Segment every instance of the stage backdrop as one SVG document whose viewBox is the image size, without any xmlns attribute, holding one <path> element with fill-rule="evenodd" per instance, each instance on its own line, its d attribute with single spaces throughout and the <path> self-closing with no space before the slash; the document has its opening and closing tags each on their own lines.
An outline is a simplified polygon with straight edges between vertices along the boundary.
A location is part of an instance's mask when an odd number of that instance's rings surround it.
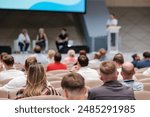
<svg viewBox="0 0 150 117">
<path fill-rule="evenodd" d="M 0 9 L 14 9 L 19 10 L 17 9 L 22 10 L 36 10 L 41 11 L 39 10 L 46 11 L 52 11 L 69 12 L 85 12 L 85 7 L 86 3 L 85 5 L 86 0 L 0 0 Z"/>
</svg>

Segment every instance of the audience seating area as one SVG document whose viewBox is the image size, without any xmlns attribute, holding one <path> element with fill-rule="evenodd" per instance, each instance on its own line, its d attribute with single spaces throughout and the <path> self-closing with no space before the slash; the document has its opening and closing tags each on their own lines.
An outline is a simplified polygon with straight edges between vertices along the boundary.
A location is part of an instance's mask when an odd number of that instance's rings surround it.
<svg viewBox="0 0 150 117">
<path fill-rule="evenodd" d="M 61 81 L 64 75 L 68 74 L 69 72 L 70 74 L 70 70 L 53 70 L 55 71 L 50 71 L 46 72 L 47 81 L 62 95 L 60 96 L 43 96 L 45 95 L 39 96 L 35 96 L 21 99 L 24 100 L 61 100 L 65 99 L 65 97 L 63 89 L 61 87 Z M 135 75 L 135 76 L 137 79 L 137 81 L 142 82 L 144 86 L 144 90 L 142 91 L 137 91 L 133 92 L 135 93 L 135 98 L 138 100 L 150 100 L 150 75 L 145 75 L 141 74 L 148 68 L 143 68 L 141 69 L 137 69 Z M 16 94 L 18 90 L 19 89 L 14 89 L 16 90 L 10 91 L 0 90 L 0 99 L 9 99 L 14 100 L 16 98 Z M 88 89 L 99 86 L 103 85 L 103 82 L 99 80 L 85 80 L 85 84 Z M 0 87 L 1 87 L 8 83 L 11 79 L 6 79 L 8 80 L 1 80 L 0 83 Z M 99 71 L 98 69 L 95 70 Z M 45 66 L 46 68 L 46 65 Z"/>
<path fill-rule="evenodd" d="M 70 72 L 67 70 L 57 70 L 53 71 L 47 72 L 47 78 L 50 83 L 61 95 L 62 96 L 37 96 L 25 98 L 21 99 L 24 100 L 55 100 L 53 99 L 57 100 L 60 100 L 65 99 L 64 94 L 64 92 L 62 88 L 61 87 L 61 83 L 62 77 L 66 74 Z M 138 80 L 144 84 L 144 91 L 135 91 L 135 96 L 137 100 L 150 100 L 150 75 L 148 79 L 148 77 L 144 78 L 146 77 L 140 78 L 140 80 Z M 0 90 L 0 99 L 9 99 L 14 100 L 16 98 L 16 94 L 18 90 L 16 89 L 17 90 L 10 91 Z M 91 88 L 95 87 L 100 86 L 104 83 L 102 81 L 98 80 L 86 80 L 85 83 L 88 88 Z M 3 83 L 7 83 L 10 80 L 12 79 L 7 79 L 9 80 L 1 81 L 0 80 L 1 86 L 5 84 Z"/>
</svg>

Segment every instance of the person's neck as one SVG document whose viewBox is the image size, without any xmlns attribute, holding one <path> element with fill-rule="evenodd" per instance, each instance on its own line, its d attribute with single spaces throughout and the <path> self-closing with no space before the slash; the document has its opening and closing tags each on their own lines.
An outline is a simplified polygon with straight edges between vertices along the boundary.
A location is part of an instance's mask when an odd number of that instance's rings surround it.
<svg viewBox="0 0 150 117">
<path fill-rule="evenodd" d="M 144 60 L 150 60 L 150 58 L 144 58 Z"/>
<path fill-rule="evenodd" d="M 60 64 L 60 62 L 56 61 L 55 62 L 55 63 Z"/>
<path fill-rule="evenodd" d="M 8 70 L 14 69 L 14 67 L 12 66 L 5 66 L 5 69 Z"/>
<path fill-rule="evenodd" d="M 133 80 L 132 77 L 123 77 L 123 80 Z"/>
</svg>

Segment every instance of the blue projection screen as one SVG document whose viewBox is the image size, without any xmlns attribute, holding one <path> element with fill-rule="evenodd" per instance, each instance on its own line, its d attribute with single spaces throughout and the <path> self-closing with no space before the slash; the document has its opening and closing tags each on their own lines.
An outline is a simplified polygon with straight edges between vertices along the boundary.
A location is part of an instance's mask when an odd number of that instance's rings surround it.
<svg viewBox="0 0 150 117">
<path fill-rule="evenodd" d="M 84 0 L 0 0 L 0 9 L 7 9 L 24 10 L 35 10 L 42 11 L 40 10 L 45 11 L 52 11 L 69 12 L 85 12 L 85 7 L 86 1 Z"/>
</svg>

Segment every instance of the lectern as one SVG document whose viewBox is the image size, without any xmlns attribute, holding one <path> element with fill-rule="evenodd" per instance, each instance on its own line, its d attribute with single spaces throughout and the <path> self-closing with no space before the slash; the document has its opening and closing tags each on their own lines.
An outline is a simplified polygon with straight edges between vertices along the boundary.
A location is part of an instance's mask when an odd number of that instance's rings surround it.
<svg viewBox="0 0 150 117">
<path fill-rule="evenodd" d="M 107 29 L 108 34 L 107 39 L 107 44 L 108 52 L 113 53 L 117 53 L 119 50 L 119 32 L 121 28 L 121 26 L 109 26 Z"/>
</svg>

